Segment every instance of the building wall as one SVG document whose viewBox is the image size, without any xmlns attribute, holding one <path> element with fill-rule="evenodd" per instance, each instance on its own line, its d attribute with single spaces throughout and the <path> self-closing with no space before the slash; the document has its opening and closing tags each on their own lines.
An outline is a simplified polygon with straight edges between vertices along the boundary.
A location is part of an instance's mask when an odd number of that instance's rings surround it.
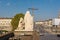
<svg viewBox="0 0 60 40">
<path fill-rule="evenodd" d="M 35 24 L 38 24 L 43 25 L 45 23 L 42 21 L 37 21 L 39 22 L 35 22 Z"/>
<path fill-rule="evenodd" d="M 46 20 L 42 21 L 38 21 L 34 23 L 37 24 L 45 26 L 52 26 L 52 20 Z"/>
<path fill-rule="evenodd" d="M 52 22 L 54 23 L 51 24 L 56 25 L 60 25 L 60 19 L 58 18 L 55 18 L 55 20 L 54 18 Z"/>
<path fill-rule="evenodd" d="M 37 27 L 39 27 L 48 32 L 51 32 L 52 23 L 52 19 L 49 19 L 47 20 L 35 22 L 36 29 L 40 29 Z"/>
<path fill-rule="evenodd" d="M 48 19 L 50 20 L 45 20 L 44 23 L 45 26 L 52 26 L 52 20 Z"/>
<path fill-rule="evenodd" d="M 0 18 L 0 30 L 4 30 L 11 31 L 12 30 L 11 23 L 11 18 Z"/>
</svg>

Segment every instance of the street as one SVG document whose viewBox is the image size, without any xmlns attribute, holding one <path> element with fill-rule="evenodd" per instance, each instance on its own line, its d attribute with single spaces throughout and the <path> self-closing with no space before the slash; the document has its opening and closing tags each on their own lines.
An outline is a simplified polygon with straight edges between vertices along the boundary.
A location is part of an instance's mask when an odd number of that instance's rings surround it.
<svg viewBox="0 0 60 40">
<path fill-rule="evenodd" d="M 56 37 L 58 36 L 55 34 L 50 34 L 49 32 L 45 31 L 43 26 L 38 25 L 37 30 L 39 30 L 40 36 L 40 40 L 60 40 L 60 37 Z"/>
<path fill-rule="evenodd" d="M 40 36 L 40 40 L 60 40 L 60 37 L 57 37 L 57 35 L 47 34 L 48 35 L 44 34 L 46 35 Z"/>
</svg>

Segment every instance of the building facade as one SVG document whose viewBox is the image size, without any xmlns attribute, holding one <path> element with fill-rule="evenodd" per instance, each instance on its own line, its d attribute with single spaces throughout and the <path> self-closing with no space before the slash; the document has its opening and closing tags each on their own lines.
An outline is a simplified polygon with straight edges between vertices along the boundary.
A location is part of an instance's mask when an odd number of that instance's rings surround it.
<svg viewBox="0 0 60 40">
<path fill-rule="evenodd" d="M 0 30 L 4 30 L 11 31 L 12 29 L 11 22 L 12 18 L 0 18 Z"/>
<path fill-rule="evenodd" d="M 52 26 L 52 19 L 47 19 L 49 20 L 40 21 L 36 21 L 35 24 L 38 24 L 44 26 Z"/>
<path fill-rule="evenodd" d="M 38 29 L 40 28 L 39 27 L 48 32 L 51 32 L 52 23 L 52 19 L 47 19 L 49 20 L 37 21 L 36 20 L 35 25 L 37 29 Z M 38 28 L 37 28 L 37 27 L 38 27 Z"/>
</svg>

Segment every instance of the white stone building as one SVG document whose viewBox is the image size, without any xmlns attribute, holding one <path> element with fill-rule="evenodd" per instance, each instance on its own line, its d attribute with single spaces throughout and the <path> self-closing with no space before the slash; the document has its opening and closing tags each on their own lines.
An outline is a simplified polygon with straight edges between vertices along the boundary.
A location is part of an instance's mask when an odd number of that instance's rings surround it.
<svg viewBox="0 0 60 40">
<path fill-rule="evenodd" d="M 48 20 L 37 21 L 36 20 L 35 25 L 38 30 L 40 28 L 38 27 L 43 28 L 43 30 L 50 32 L 51 32 L 52 23 L 52 19 L 48 19 Z"/>
<path fill-rule="evenodd" d="M 0 18 L 0 30 L 4 30 L 11 31 L 12 30 L 11 23 L 11 19 L 13 18 Z"/>
<path fill-rule="evenodd" d="M 35 24 L 44 25 L 44 21 L 36 21 Z"/>
</svg>

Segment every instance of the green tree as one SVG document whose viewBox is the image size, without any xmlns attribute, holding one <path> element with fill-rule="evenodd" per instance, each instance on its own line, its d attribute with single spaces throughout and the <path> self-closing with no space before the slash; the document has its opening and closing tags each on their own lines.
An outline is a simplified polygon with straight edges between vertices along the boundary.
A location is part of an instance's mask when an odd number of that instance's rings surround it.
<svg viewBox="0 0 60 40">
<path fill-rule="evenodd" d="M 21 17 L 24 18 L 24 14 L 20 13 L 18 15 L 17 13 L 14 17 L 14 19 L 13 17 L 11 23 L 12 27 L 12 31 L 13 31 L 18 27 L 19 21 Z"/>
</svg>

